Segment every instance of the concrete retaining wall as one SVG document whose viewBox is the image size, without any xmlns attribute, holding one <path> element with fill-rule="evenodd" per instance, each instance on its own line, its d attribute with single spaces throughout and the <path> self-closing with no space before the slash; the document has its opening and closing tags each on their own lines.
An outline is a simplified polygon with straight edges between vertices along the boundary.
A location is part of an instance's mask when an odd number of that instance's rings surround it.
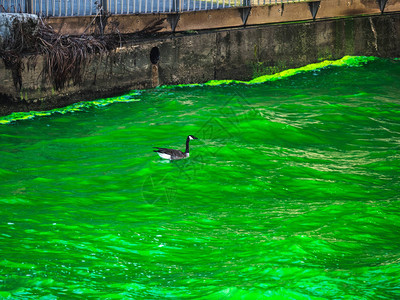
<svg viewBox="0 0 400 300">
<path fill-rule="evenodd" d="M 203 31 L 196 33 L 175 34 L 167 37 L 136 42 L 131 42 L 102 59 L 97 58 L 92 61 L 81 86 L 68 87 L 56 93 L 42 77 L 40 57 L 36 69 L 25 68 L 22 73 L 22 90 L 15 90 L 11 72 L 5 69 L 4 64 L 0 60 L 0 114 L 7 114 L 13 111 L 40 110 L 63 106 L 74 102 L 99 98 L 118 94 L 133 89 L 151 88 L 158 85 L 206 82 L 212 79 L 227 79 L 248 80 L 254 76 L 277 71 L 288 68 L 297 67 L 327 59 L 337 59 L 347 55 L 371 55 L 385 57 L 400 57 L 400 13 L 382 15 L 275 25 L 270 25 L 222 30 Z M 152 49 L 159 50 L 159 61 L 154 65 L 149 58 Z"/>
</svg>

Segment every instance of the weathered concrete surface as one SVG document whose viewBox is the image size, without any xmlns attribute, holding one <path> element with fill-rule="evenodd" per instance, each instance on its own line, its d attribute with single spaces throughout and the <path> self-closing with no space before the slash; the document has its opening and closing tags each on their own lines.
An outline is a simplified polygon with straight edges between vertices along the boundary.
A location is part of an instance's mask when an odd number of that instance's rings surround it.
<svg viewBox="0 0 400 300">
<path fill-rule="evenodd" d="M 235 27 L 244 25 L 241 14 L 241 8 L 229 8 L 221 10 L 211 10 L 203 11 L 183 12 L 179 14 L 179 19 L 175 31 L 181 32 L 197 30 L 203 30 Z M 310 10 L 309 3 L 316 0 L 307 0 L 300 3 L 294 3 L 274 4 L 262 6 L 253 6 L 249 13 L 246 25 L 255 25 L 309 20 L 313 19 Z M 321 0 L 318 11 L 316 15 L 316 19 L 321 19 L 363 15 L 379 15 L 381 12 L 377 0 Z M 176 15 L 169 13 L 162 13 L 160 14 L 122 15 L 112 15 L 107 20 L 106 32 L 112 31 L 114 25 L 118 25 L 118 31 L 123 34 L 128 34 L 140 31 L 150 24 L 158 20 L 163 20 L 163 24 L 162 32 L 173 32 L 172 20 Z M 98 29 L 93 16 L 81 16 L 79 17 L 52 17 L 48 19 L 48 22 L 54 29 L 62 34 L 79 35 L 86 33 L 92 33 Z M 389 0 L 386 4 L 384 12 L 400 12 L 400 0 Z"/>
<path fill-rule="evenodd" d="M 337 59 L 347 55 L 372 55 L 384 57 L 400 57 L 400 13 L 371 16 L 276 25 L 270 25 L 222 30 L 204 31 L 197 33 L 172 35 L 161 38 L 129 43 L 106 57 L 93 59 L 84 77 L 84 82 L 79 86 L 71 86 L 55 93 L 51 86 L 41 75 L 42 62 L 38 61 L 36 70 L 25 68 L 22 73 L 22 89 L 17 91 L 14 86 L 10 71 L 5 69 L 2 61 L 0 61 L 0 113 L 5 114 L 15 111 L 48 109 L 79 101 L 100 98 L 125 92 L 131 89 L 151 88 L 155 85 L 199 83 L 214 79 L 228 79 L 247 80 L 258 74 L 273 72 L 288 68 L 297 67 L 327 59 Z M 153 47 L 159 47 L 160 59 L 155 65 L 150 62 L 150 52 Z"/>
<path fill-rule="evenodd" d="M 32 24 L 37 24 L 38 22 L 38 16 L 36 15 L 31 14 L 11 13 L 0 13 L 0 46 L 4 40 L 10 37 L 11 33 L 12 35 L 14 21 L 17 20 L 21 22 L 29 22 Z"/>
</svg>

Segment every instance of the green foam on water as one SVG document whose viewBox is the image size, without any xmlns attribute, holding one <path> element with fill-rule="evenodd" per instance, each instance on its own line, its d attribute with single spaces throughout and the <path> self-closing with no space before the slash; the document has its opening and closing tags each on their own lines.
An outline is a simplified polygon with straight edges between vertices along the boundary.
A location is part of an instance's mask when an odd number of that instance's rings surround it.
<svg viewBox="0 0 400 300">
<path fill-rule="evenodd" d="M 102 99 L 91 101 L 84 101 L 80 102 L 61 108 L 57 108 L 52 110 L 44 111 L 17 112 L 11 114 L 0 118 L 0 124 L 7 124 L 15 121 L 32 119 L 39 116 L 48 116 L 57 113 L 63 114 L 71 112 L 83 111 L 83 110 L 94 107 L 101 107 L 106 106 L 113 103 L 124 102 L 132 102 L 140 100 L 136 97 L 139 93 L 136 91 L 131 91 L 130 93 L 120 96 Z"/>
<path fill-rule="evenodd" d="M 262 83 L 270 81 L 274 81 L 280 79 L 285 78 L 304 72 L 308 72 L 317 70 L 333 66 L 339 67 L 346 66 L 355 67 L 360 66 L 370 61 L 376 60 L 376 57 L 356 56 L 346 56 L 341 59 L 332 61 L 328 60 L 318 63 L 310 64 L 306 66 L 294 69 L 290 69 L 277 73 L 271 75 L 267 75 L 261 76 L 252 80 L 248 82 L 249 84 L 258 83 Z"/>
<path fill-rule="evenodd" d="M 292 69 L 288 69 L 274 74 L 268 75 L 264 75 L 256 78 L 249 81 L 229 80 L 212 80 L 202 84 L 186 84 L 178 85 L 164 86 L 161 88 L 189 87 L 202 86 L 217 86 L 233 84 L 254 84 L 270 82 L 290 77 L 300 73 L 306 72 L 310 72 L 328 67 L 341 67 L 345 66 L 352 67 L 356 67 L 361 66 L 371 61 L 378 59 L 377 57 L 369 56 L 345 56 L 338 60 L 327 60 L 317 63 L 311 64 L 301 67 Z"/>
<path fill-rule="evenodd" d="M 162 86 L 161 89 L 169 89 L 179 87 L 217 86 L 236 84 L 256 84 L 270 82 L 290 77 L 303 72 L 309 72 L 333 66 L 340 67 L 345 66 L 356 67 L 377 59 L 376 57 L 358 56 L 345 56 L 338 60 L 328 60 L 318 63 L 310 64 L 299 68 L 284 70 L 284 71 L 269 75 L 264 75 L 248 81 L 228 80 L 212 80 L 205 83 L 197 84 L 186 84 L 178 85 Z M 48 116 L 57 113 L 63 114 L 71 112 L 81 111 L 88 108 L 95 107 L 100 107 L 119 102 L 127 102 L 138 101 L 140 100 L 134 97 L 140 93 L 134 90 L 125 95 L 92 101 L 83 101 L 68 106 L 47 111 L 16 112 L 6 116 L 0 117 L 0 125 L 9 123 L 20 120 L 25 120 L 40 116 Z"/>
</svg>

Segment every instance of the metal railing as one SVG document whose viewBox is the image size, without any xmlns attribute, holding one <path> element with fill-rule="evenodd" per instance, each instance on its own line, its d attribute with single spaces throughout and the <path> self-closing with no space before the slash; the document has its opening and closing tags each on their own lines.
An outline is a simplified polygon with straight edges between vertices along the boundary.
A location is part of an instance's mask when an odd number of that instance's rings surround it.
<svg viewBox="0 0 400 300">
<path fill-rule="evenodd" d="M 25 1 L 17 0 L 0 0 L 0 13 L 4 12 L 17 13 L 21 13 L 26 12 Z"/>
<path fill-rule="evenodd" d="M 219 9 L 234 7 L 253 6 L 300 2 L 305 2 L 305 0 L 0 0 L 0 12 L 15 12 L 19 13 L 23 12 L 37 14 L 41 16 L 77 16 L 96 15 L 101 7 L 112 14 L 134 14 L 157 13 L 165 13 Z"/>
</svg>

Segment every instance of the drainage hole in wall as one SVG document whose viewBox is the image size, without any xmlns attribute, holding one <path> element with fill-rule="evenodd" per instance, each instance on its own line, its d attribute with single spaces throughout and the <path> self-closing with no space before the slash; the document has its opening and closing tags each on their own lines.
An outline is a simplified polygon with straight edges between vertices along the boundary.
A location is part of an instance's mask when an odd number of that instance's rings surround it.
<svg viewBox="0 0 400 300">
<path fill-rule="evenodd" d="M 153 47 L 150 52 L 150 59 L 152 64 L 157 64 L 160 58 L 160 52 L 158 47 Z"/>
</svg>

